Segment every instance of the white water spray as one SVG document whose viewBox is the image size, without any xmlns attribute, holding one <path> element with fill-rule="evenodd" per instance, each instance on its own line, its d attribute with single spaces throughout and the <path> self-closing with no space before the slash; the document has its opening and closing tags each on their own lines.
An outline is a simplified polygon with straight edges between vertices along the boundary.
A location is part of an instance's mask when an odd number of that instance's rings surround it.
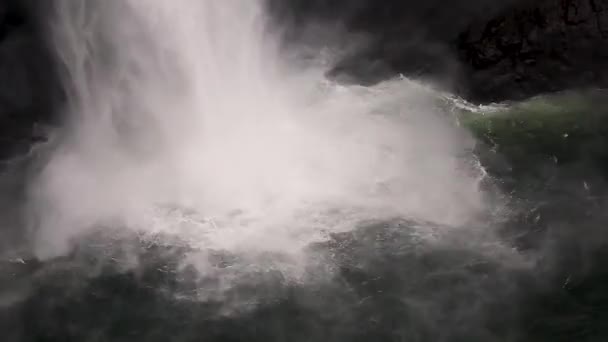
<svg viewBox="0 0 608 342">
<path fill-rule="evenodd" d="M 90 0 L 84 1 L 56 0 L 54 35 L 59 58 L 65 67 L 65 84 L 68 94 L 67 118 L 47 164 L 32 187 L 31 206 L 35 217 L 36 245 L 38 256 L 49 257 L 68 252 L 71 240 L 94 230 L 122 227 L 147 234 L 177 234 L 196 248 L 222 250 L 238 253 L 278 252 L 298 258 L 303 247 L 331 232 L 350 229 L 363 220 L 379 220 L 400 217 L 457 226 L 473 220 L 483 208 L 478 176 L 468 165 L 466 154 L 473 142 L 444 116 L 429 92 L 405 78 L 370 87 L 337 85 L 325 79 L 323 63 L 293 66 L 281 54 L 278 32 L 269 25 L 262 3 L 256 0 Z"/>
</svg>

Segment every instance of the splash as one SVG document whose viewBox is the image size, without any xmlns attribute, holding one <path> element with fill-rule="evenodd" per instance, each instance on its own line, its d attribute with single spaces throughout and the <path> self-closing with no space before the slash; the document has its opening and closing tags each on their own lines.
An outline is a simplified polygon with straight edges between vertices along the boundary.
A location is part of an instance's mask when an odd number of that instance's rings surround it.
<svg viewBox="0 0 608 342">
<path fill-rule="evenodd" d="M 281 48 L 280 30 L 270 24 L 261 0 L 89 0 L 83 1 L 55 0 L 54 33 L 58 59 L 65 68 L 64 83 L 68 96 L 64 126 L 57 135 L 45 166 L 32 185 L 30 198 L 37 253 L 42 259 L 68 253 L 74 240 L 95 230 L 114 234 L 118 228 L 152 236 L 166 234 L 178 236 L 196 249 L 223 250 L 242 255 L 276 252 L 301 260 L 303 247 L 332 233 L 352 229 L 361 222 L 399 217 L 457 227 L 476 219 L 484 209 L 479 168 L 470 157 L 473 140 L 452 122 L 427 88 L 402 77 L 370 87 L 336 84 L 324 77 L 328 67 L 322 62 L 294 63 Z"/>
</svg>

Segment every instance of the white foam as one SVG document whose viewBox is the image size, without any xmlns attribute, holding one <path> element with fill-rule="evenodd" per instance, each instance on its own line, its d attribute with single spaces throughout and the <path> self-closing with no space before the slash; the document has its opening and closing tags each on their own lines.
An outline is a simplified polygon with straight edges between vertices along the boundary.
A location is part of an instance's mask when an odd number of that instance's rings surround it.
<svg viewBox="0 0 608 342">
<path fill-rule="evenodd" d="M 196 247 L 228 250 L 233 253 L 280 252 L 299 258 L 303 246 L 325 237 L 328 232 L 347 230 L 362 220 L 404 217 L 455 226 L 471 221 L 484 209 L 483 196 L 479 188 L 479 173 L 471 168 L 467 154 L 474 142 L 442 113 L 432 94 L 408 79 L 396 79 L 371 87 L 338 85 L 326 80 L 323 64 L 290 65 L 281 53 L 277 30 L 269 25 L 260 1 L 250 0 L 90 0 L 84 1 L 56 0 L 55 29 L 57 52 L 66 68 L 65 81 L 69 97 L 66 125 L 46 167 L 31 187 L 31 205 L 39 257 L 50 257 L 68 252 L 71 239 L 101 226 L 125 227 L 146 233 L 178 233 Z"/>
</svg>

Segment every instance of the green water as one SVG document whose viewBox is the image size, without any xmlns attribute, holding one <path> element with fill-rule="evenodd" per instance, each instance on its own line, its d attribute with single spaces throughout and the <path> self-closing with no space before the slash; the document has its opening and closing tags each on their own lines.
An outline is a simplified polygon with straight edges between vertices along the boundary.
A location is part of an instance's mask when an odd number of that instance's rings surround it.
<svg viewBox="0 0 608 342">
<path fill-rule="evenodd" d="M 570 92 L 541 96 L 519 103 L 509 104 L 489 110 L 480 110 L 476 112 L 460 110 L 458 114 L 462 123 L 471 130 L 478 139 L 492 148 L 494 152 L 506 158 L 517 173 L 534 172 L 533 168 L 543 163 L 551 163 L 565 165 L 583 162 L 602 170 L 608 169 L 608 92 L 595 90 L 583 92 Z"/>
</svg>

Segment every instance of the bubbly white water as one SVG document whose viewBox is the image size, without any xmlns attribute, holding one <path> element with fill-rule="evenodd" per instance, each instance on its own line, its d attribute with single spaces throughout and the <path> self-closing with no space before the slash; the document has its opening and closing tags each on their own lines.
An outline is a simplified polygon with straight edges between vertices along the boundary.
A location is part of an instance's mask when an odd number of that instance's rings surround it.
<svg viewBox="0 0 608 342">
<path fill-rule="evenodd" d="M 414 82 L 400 78 L 371 87 L 338 85 L 324 78 L 328 66 L 321 62 L 293 64 L 280 48 L 280 31 L 270 24 L 260 0 L 55 0 L 54 35 L 58 56 L 65 68 L 64 82 L 69 96 L 63 125 L 45 167 L 32 185 L 30 200 L 38 256 L 51 257 L 68 252 L 71 240 L 94 230 L 123 227 L 148 234 L 164 233 L 177 234 L 195 247 L 226 250 L 235 253 L 279 252 L 298 258 L 303 247 L 313 241 L 323 240 L 327 233 L 350 229 L 363 220 L 402 217 L 458 227 L 475 219 L 484 207 L 478 171 L 467 155 L 474 142 L 444 114 L 429 91 Z"/>
</svg>

